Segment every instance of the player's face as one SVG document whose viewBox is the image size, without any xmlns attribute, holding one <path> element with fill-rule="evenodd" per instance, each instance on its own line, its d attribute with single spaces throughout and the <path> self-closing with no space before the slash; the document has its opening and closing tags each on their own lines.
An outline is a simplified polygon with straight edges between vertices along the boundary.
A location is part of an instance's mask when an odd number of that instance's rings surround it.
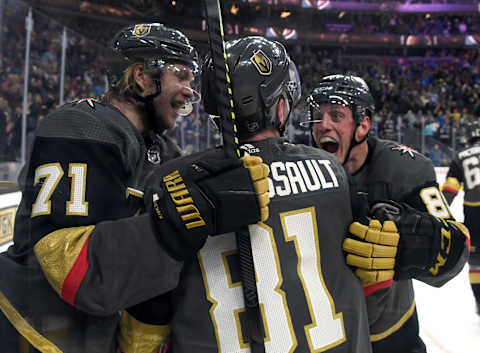
<svg viewBox="0 0 480 353">
<path fill-rule="evenodd" d="M 351 109 L 348 107 L 336 104 L 321 104 L 314 109 L 312 119 L 318 121 L 313 124 L 312 130 L 314 139 L 319 147 L 335 155 L 342 164 L 344 163 L 351 143 L 353 133 L 355 128 L 355 124 Z"/>
<path fill-rule="evenodd" d="M 178 64 L 168 64 L 163 72 L 161 79 L 161 94 L 154 99 L 157 123 L 164 129 L 170 129 L 174 127 L 178 114 L 178 110 L 188 102 L 194 100 L 198 95 L 192 88 L 192 84 L 194 77 L 192 70 L 188 66 L 176 63 Z"/>
</svg>

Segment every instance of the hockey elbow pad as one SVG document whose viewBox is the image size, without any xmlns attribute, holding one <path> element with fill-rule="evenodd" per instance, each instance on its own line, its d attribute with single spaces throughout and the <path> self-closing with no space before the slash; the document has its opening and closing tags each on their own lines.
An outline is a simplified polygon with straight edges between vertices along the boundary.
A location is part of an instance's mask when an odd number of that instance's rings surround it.
<svg viewBox="0 0 480 353">
<path fill-rule="evenodd" d="M 262 161 L 260 157 L 245 157 L 241 160 L 233 158 L 203 159 L 187 163 L 180 158 L 158 167 L 147 180 L 147 188 L 145 197 L 146 209 L 150 211 L 157 230 L 157 237 L 166 250 L 177 260 L 184 260 L 193 256 L 204 244 L 208 235 L 217 235 L 235 231 L 241 227 L 268 219 L 268 168 Z"/>
<path fill-rule="evenodd" d="M 399 244 L 395 264 L 395 279 L 405 279 L 441 276 L 455 268 L 462 257 L 466 244 L 465 235 L 456 223 L 439 218 L 425 212 L 421 212 L 404 203 L 389 201 L 376 203 L 371 210 L 372 214 L 379 220 L 392 220 L 396 223 L 400 236 Z"/>
</svg>

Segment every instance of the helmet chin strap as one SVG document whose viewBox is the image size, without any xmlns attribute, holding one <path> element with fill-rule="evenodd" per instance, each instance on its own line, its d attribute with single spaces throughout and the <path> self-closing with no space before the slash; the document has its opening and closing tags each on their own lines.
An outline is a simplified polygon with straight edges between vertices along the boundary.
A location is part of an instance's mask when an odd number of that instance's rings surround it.
<svg viewBox="0 0 480 353">
<path fill-rule="evenodd" d="M 341 164 L 345 165 L 348 161 L 350 157 L 351 152 L 354 147 L 360 144 L 366 140 L 368 136 L 368 132 L 360 141 L 356 141 L 355 135 L 356 135 L 357 130 L 360 125 L 359 123 L 356 123 L 356 125 L 353 131 L 353 134 L 351 140 L 350 145 L 347 152 L 344 162 Z"/>
<path fill-rule="evenodd" d="M 163 129 L 159 127 L 157 122 L 155 118 L 156 112 L 155 107 L 153 101 L 155 98 L 161 94 L 161 84 L 160 80 L 154 80 L 157 89 L 155 93 L 145 96 L 141 96 L 135 93 L 133 96 L 134 99 L 145 104 L 145 110 L 148 119 L 148 123 L 152 125 L 153 130 L 160 133 Z"/>
</svg>

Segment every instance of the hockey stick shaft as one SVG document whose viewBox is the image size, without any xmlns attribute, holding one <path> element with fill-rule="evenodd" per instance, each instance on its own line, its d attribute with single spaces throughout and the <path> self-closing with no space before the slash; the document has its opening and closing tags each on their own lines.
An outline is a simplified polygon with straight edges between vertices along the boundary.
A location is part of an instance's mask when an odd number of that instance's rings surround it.
<svg viewBox="0 0 480 353">
<path fill-rule="evenodd" d="M 223 145 L 225 153 L 228 157 L 241 158 L 237 133 L 233 94 L 226 54 L 222 16 L 221 0 L 204 0 L 206 11 L 211 54 L 215 70 L 218 108 L 221 118 Z M 264 337 L 258 297 L 250 236 L 247 225 L 245 228 L 237 232 L 236 235 L 240 267 L 243 291 L 246 307 L 247 320 L 249 339 L 253 353 L 265 352 L 264 343 Z"/>
</svg>

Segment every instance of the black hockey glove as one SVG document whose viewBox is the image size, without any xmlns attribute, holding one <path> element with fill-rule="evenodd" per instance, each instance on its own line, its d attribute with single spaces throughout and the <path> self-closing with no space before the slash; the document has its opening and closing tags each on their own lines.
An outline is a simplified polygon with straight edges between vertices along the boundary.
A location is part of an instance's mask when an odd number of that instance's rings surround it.
<svg viewBox="0 0 480 353">
<path fill-rule="evenodd" d="M 267 219 L 269 198 L 268 191 L 268 168 L 262 161 L 260 157 L 249 157 L 238 159 L 225 158 L 211 159 L 203 159 L 187 163 L 182 159 L 174 160 L 157 168 L 147 179 L 145 197 L 146 209 L 151 212 L 157 231 L 158 239 L 169 253 L 178 260 L 184 260 L 192 257 L 205 243 L 207 236 L 236 231 L 243 226 Z"/>
<path fill-rule="evenodd" d="M 395 278 L 400 280 L 421 277 L 435 277 L 449 270 L 456 265 L 465 247 L 465 238 L 464 233 L 469 231 L 461 224 L 456 222 L 435 217 L 425 212 L 421 212 L 404 203 L 390 201 L 375 203 L 371 209 L 372 216 L 380 221 L 393 220 L 397 226 L 400 236 L 395 264 Z"/>
</svg>

